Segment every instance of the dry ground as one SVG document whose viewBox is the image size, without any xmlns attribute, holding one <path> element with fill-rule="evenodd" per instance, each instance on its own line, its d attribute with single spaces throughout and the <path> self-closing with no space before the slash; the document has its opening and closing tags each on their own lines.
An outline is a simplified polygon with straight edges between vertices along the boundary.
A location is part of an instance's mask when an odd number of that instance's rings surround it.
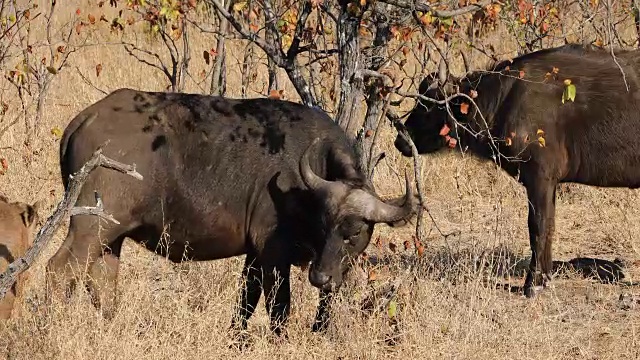
<svg viewBox="0 0 640 360">
<path fill-rule="evenodd" d="M 627 359 L 640 357 L 640 305 L 620 298 L 640 295 L 638 288 L 620 285 L 607 285 L 574 277 L 560 279 L 537 299 L 529 300 L 504 290 L 496 284 L 522 285 L 521 270 L 529 257 L 524 190 L 515 181 L 488 164 L 454 154 L 423 157 L 424 179 L 430 211 L 443 234 L 459 229 L 461 235 L 444 238 L 432 224 L 425 260 L 406 277 L 398 256 L 383 274 L 405 276 L 398 295 L 400 343 L 391 347 L 384 342 L 389 329 L 384 311 L 366 317 L 361 313 L 359 301 L 370 286 L 381 286 L 388 276 L 382 276 L 367 286 L 364 273 L 354 273 L 335 308 L 334 325 L 326 336 L 309 333 L 317 302 L 317 292 L 298 269 L 294 270 L 292 285 L 294 307 L 289 326 L 289 340 L 277 344 L 268 334 L 268 321 L 262 301 L 248 328 L 256 343 L 244 354 L 228 348 L 228 327 L 237 293 L 242 257 L 214 262 L 175 265 L 128 242 L 122 256 L 119 290 L 122 298 L 118 314 L 112 321 L 104 321 L 81 293 L 67 307 L 57 306 L 49 316 L 39 311 L 45 263 L 61 243 L 66 231 L 66 223 L 33 267 L 26 300 L 19 305 L 20 315 L 3 325 L 0 331 L 0 355 L 12 359 L 257 359 L 276 358 L 309 359 L 461 358 L 468 359 Z M 63 193 L 58 170 L 58 140 L 49 130 L 55 127 L 63 128 L 79 110 L 104 96 L 79 77 L 76 67 L 98 87 L 108 91 L 123 87 L 160 91 L 166 84 L 160 74 L 130 59 L 119 45 L 83 47 L 71 60 L 71 66 L 54 79 L 36 146 L 37 153 L 30 162 L 23 161 L 24 123 L 15 125 L 0 141 L 0 156 L 9 159 L 9 170 L 0 179 L 0 190 L 12 199 L 31 202 L 42 198 L 47 205 L 40 215 L 47 217 Z M 617 257 L 625 259 L 627 280 L 634 280 L 640 272 L 640 204 L 637 191 L 571 186 L 558 200 L 555 258 L 567 260 L 576 256 L 592 256 L 612 260 Z M 401 168 L 410 164 L 391 147 L 395 133 L 386 126 L 382 144 L 388 156 L 379 167 L 375 183 L 383 197 L 402 192 Z M 382 251 L 370 246 L 369 254 L 390 254 L 386 243 L 391 240 L 401 248 L 404 240 L 410 239 L 412 227 L 394 231 L 382 225 L 375 235 L 383 239 Z M 239 96 L 240 66 L 230 65 L 229 96 Z M 213 41 L 193 36 L 194 54 L 212 46 Z M 75 7 L 61 4 L 60 21 L 70 17 Z M 107 31 L 96 33 L 94 42 L 112 41 Z M 194 74 L 204 65 L 200 57 L 194 56 Z M 232 46 L 232 58 L 243 59 L 239 46 Z M 257 91 L 264 87 L 265 78 L 261 76 L 252 88 Z M 104 70 L 98 78 L 93 71 L 97 62 L 101 62 Z M 79 7 L 85 11 L 96 8 L 84 0 Z M 497 35 L 487 41 L 506 43 Z M 199 92 L 192 83 L 187 91 Z M 479 260 L 488 267 L 476 267 Z"/>
</svg>

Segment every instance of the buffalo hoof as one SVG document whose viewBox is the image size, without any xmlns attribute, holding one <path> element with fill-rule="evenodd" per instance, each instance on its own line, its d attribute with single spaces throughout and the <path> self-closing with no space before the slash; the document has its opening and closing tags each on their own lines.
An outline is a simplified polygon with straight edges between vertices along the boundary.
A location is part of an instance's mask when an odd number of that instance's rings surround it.
<svg viewBox="0 0 640 360">
<path fill-rule="evenodd" d="M 316 320 L 313 324 L 311 330 L 314 333 L 325 333 L 328 327 L 328 319 L 316 319 Z"/>
<path fill-rule="evenodd" d="M 551 277 L 547 274 L 540 274 L 534 275 L 531 273 L 529 273 L 525 281 L 524 289 L 524 293 L 525 297 L 530 298 L 534 298 L 546 288 L 550 287 L 551 283 Z"/>
<path fill-rule="evenodd" d="M 248 349 L 253 345 L 253 341 L 250 335 L 245 331 L 240 332 L 235 332 L 232 343 L 231 343 L 228 348 L 240 351 L 244 351 Z"/>
<path fill-rule="evenodd" d="M 535 298 L 538 294 L 544 290 L 545 286 L 537 285 L 539 286 L 526 286 L 524 289 L 524 294 L 526 298 Z"/>
</svg>

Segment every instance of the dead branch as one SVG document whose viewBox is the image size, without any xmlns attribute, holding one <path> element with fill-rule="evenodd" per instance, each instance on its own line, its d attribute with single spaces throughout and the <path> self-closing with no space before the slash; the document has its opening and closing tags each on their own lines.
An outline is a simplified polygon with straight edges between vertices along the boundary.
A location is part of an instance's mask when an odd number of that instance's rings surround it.
<svg viewBox="0 0 640 360">
<path fill-rule="evenodd" d="M 379 0 L 382 2 L 408 10 L 426 12 L 430 12 L 434 15 L 432 16 L 445 18 L 450 17 L 454 17 L 471 13 L 481 10 L 492 3 L 492 0 L 484 0 L 477 3 L 466 6 L 453 10 L 435 10 L 427 1 L 421 0 L 416 1 L 404 0 Z"/>
<path fill-rule="evenodd" d="M 611 23 L 611 0 L 607 0 L 606 5 L 606 11 L 607 15 L 606 19 L 607 25 L 607 30 L 609 41 L 610 53 L 615 63 L 619 69 L 627 91 L 628 93 L 630 89 L 626 77 L 626 75 L 622 67 L 618 61 L 613 49 L 613 38 L 611 32 L 613 27 Z"/>
<path fill-rule="evenodd" d="M 108 92 L 99 88 L 95 85 L 83 74 L 79 68 L 79 67 L 76 66 L 76 68 L 77 72 L 82 79 L 86 84 L 90 86 L 96 90 L 100 92 L 104 95 L 108 95 Z"/>
<path fill-rule="evenodd" d="M 67 216 L 84 215 L 94 215 L 114 221 L 115 219 L 105 213 L 102 208 L 102 202 L 96 193 L 97 203 L 95 207 L 74 207 L 80 193 L 82 187 L 86 181 L 90 173 L 98 167 L 102 167 L 118 171 L 133 177 L 139 180 L 143 180 L 143 176 L 137 172 L 135 164 L 131 165 L 124 164 L 109 158 L 102 154 L 103 145 L 95 151 L 91 159 L 83 165 L 81 169 L 70 177 L 70 181 L 67 189 L 62 199 L 54 212 L 47 220 L 44 225 L 38 232 L 32 246 L 27 251 L 24 256 L 17 259 L 9 265 L 6 271 L 0 275 L 0 299 L 2 299 L 15 282 L 20 274 L 28 269 L 51 239 Z"/>
<path fill-rule="evenodd" d="M 244 28 L 223 5 L 219 0 L 208 0 L 217 10 L 219 14 L 223 16 L 235 29 L 242 37 L 250 41 L 260 47 L 277 66 L 284 69 L 295 88 L 301 99 L 302 103 L 310 107 L 317 107 L 317 101 L 311 93 L 309 85 L 305 78 L 303 77 L 301 69 L 295 58 L 288 59 L 280 47 L 268 42 L 257 34 Z M 306 21 L 307 16 L 299 16 L 298 23 Z M 269 12 L 267 7 L 269 4 L 265 1 L 265 13 L 268 18 Z"/>
</svg>

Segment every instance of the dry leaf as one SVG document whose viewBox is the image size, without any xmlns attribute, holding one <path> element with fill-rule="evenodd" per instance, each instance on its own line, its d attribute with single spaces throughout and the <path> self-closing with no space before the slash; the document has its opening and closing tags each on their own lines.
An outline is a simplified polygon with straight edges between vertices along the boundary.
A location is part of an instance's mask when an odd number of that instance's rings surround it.
<svg viewBox="0 0 640 360">
<path fill-rule="evenodd" d="M 99 77 L 102 70 L 102 66 L 99 62 L 99 64 L 97 64 L 95 70 L 96 68 L 96 77 Z"/>
<path fill-rule="evenodd" d="M 460 106 L 460 110 L 462 114 L 468 114 L 469 103 L 463 102 Z"/>
<path fill-rule="evenodd" d="M 5 158 L 1 158 L 0 161 L 0 167 L 1 165 L 0 171 L 0 175 L 4 175 L 8 168 L 8 163 L 6 159 Z"/>
</svg>

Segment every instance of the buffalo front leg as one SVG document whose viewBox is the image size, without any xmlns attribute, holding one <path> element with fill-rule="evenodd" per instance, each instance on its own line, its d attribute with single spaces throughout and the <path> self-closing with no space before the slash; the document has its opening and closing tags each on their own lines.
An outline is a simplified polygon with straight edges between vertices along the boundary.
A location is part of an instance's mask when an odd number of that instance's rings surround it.
<svg viewBox="0 0 640 360">
<path fill-rule="evenodd" d="M 265 304 L 267 312 L 270 314 L 270 327 L 272 332 L 279 336 L 282 334 L 289 315 L 291 303 L 290 284 L 290 265 L 280 265 L 263 267 L 263 287 L 265 295 Z"/>
<path fill-rule="evenodd" d="M 312 328 L 312 332 L 323 332 L 326 330 L 330 320 L 330 314 L 329 312 L 333 297 L 334 292 L 326 290 L 319 290 L 319 304 L 317 310 L 316 316 Z"/>
<path fill-rule="evenodd" d="M 261 267 L 255 256 L 247 253 L 242 273 L 242 282 L 240 298 L 238 305 L 232 320 L 232 329 L 239 331 L 243 331 L 247 329 L 248 321 L 254 312 L 260 298 L 262 290 L 262 278 Z"/>
<path fill-rule="evenodd" d="M 555 229 L 555 182 L 549 179 L 539 180 L 527 185 L 527 191 L 529 203 L 528 218 L 528 224 L 530 243 L 532 254 L 524 288 L 525 296 L 529 298 L 534 297 L 538 291 L 547 286 L 547 282 L 551 280 L 552 262 L 552 241 Z"/>
</svg>

